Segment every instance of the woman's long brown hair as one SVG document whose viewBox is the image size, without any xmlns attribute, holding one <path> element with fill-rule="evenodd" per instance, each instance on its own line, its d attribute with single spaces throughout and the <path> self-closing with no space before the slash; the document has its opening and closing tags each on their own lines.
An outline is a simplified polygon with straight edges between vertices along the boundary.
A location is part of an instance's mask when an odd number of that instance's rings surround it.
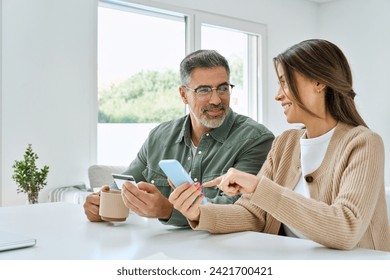
<svg viewBox="0 0 390 280">
<path fill-rule="evenodd" d="M 301 108 L 314 116 L 318 116 L 303 104 L 299 95 L 295 78 L 294 73 L 297 72 L 306 77 L 325 85 L 325 100 L 327 111 L 337 120 L 355 126 L 361 125 L 367 127 L 365 122 L 358 112 L 354 101 L 355 93 L 352 86 L 352 76 L 349 64 L 345 56 L 339 48 L 329 41 L 318 39 L 312 39 L 303 41 L 291 47 L 274 58 L 274 65 L 276 70 L 279 64 L 284 71 L 284 76 L 291 93 L 297 104 Z"/>
</svg>

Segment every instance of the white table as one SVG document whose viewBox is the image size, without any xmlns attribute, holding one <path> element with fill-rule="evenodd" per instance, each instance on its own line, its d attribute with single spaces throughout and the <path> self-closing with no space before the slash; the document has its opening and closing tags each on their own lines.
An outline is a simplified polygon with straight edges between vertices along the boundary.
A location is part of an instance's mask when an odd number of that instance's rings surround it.
<svg viewBox="0 0 390 280">
<path fill-rule="evenodd" d="M 42 260 L 116 260 L 147 259 L 217 260 L 281 260 L 296 259 L 300 260 L 345 259 L 351 260 L 362 259 L 385 259 L 390 260 L 390 253 L 379 251 L 360 249 L 345 251 L 329 249 L 312 241 L 252 232 L 246 232 L 230 234 L 210 234 L 205 232 L 162 225 L 158 220 L 142 218 L 131 214 L 125 223 L 91 223 L 86 218 L 81 205 L 66 203 L 43 203 L 35 205 L 0 207 L 0 230 L 22 233 L 37 238 L 37 245 L 33 247 L 4 252 L 0 252 L 0 259 L 7 260 L 33 259 Z"/>
</svg>

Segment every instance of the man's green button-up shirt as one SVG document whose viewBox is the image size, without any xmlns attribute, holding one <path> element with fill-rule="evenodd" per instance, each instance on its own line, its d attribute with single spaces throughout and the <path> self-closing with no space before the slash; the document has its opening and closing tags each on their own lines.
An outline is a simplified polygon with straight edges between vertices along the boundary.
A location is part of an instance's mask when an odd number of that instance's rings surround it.
<svg viewBox="0 0 390 280">
<path fill-rule="evenodd" d="M 159 160 L 164 159 L 177 159 L 196 182 L 206 182 L 226 173 L 231 167 L 253 174 L 257 174 L 265 160 L 271 146 L 274 136 L 267 128 L 248 117 L 238 114 L 229 109 L 228 114 L 221 126 L 203 135 L 194 155 L 191 148 L 191 120 L 189 115 L 178 119 L 162 123 L 153 129 L 134 160 L 123 173 L 134 176 L 137 182 L 143 181 L 154 184 L 164 196 L 169 197 L 172 190 L 163 171 L 159 168 Z M 220 204 L 230 204 L 235 202 L 240 196 L 228 197 L 216 187 L 202 189 L 208 202 Z M 187 220 L 179 211 L 174 210 L 170 219 L 162 222 L 166 224 L 181 226 L 188 226 Z"/>
</svg>

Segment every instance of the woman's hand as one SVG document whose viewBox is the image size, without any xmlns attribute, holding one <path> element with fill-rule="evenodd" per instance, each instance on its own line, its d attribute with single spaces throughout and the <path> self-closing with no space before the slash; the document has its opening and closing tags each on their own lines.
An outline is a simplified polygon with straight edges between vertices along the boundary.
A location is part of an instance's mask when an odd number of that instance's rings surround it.
<svg viewBox="0 0 390 280">
<path fill-rule="evenodd" d="M 226 194 L 232 196 L 239 194 L 248 193 L 253 193 L 257 186 L 260 180 L 260 178 L 254 175 L 240 171 L 234 168 L 230 168 L 227 173 L 210 181 L 203 184 L 203 187 L 211 187 L 216 186 Z"/>
<path fill-rule="evenodd" d="M 198 182 L 192 185 L 188 183 L 181 185 L 180 187 L 174 188 L 170 182 L 171 187 L 175 190 L 169 195 L 169 201 L 173 204 L 174 208 L 181 212 L 188 220 L 194 222 L 198 222 L 200 215 L 200 211 L 199 207 L 201 203 L 204 196 L 201 192 L 202 188 Z"/>
</svg>

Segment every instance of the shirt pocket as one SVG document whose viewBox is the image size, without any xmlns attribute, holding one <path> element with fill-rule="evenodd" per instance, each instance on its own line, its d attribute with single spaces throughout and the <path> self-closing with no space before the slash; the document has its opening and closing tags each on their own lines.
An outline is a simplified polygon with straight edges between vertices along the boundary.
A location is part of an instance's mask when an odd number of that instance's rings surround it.
<svg viewBox="0 0 390 280">
<path fill-rule="evenodd" d="M 220 174 L 215 174 L 205 173 L 202 178 L 202 184 L 210 181 L 222 175 Z"/>
<path fill-rule="evenodd" d="M 152 184 L 156 186 L 161 193 L 166 197 L 168 198 L 170 194 L 172 191 L 172 189 L 169 184 L 166 176 L 162 171 L 151 168 L 147 166 L 142 173 L 147 182 Z"/>
<path fill-rule="evenodd" d="M 203 188 L 202 190 L 204 194 L 207 198 L 213 199 L 217 197 L 222 195 L 223 193 L 224 192 L 220 191 L 218 187 L 214 186 L 214 187 Z M 209 174 L 204 174 L 204 175 L 202 179 L 202 183 L 205 183 L 214 179 L 220 176 L 220 174 L 213 174 L 207 173 Z"/>
</svg>

